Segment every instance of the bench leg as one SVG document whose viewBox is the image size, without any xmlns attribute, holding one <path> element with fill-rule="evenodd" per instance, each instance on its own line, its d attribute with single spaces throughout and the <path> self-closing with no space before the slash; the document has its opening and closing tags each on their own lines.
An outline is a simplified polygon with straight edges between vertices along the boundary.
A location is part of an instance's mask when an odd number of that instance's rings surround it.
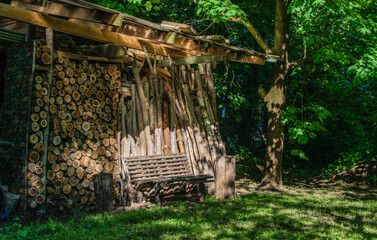
<svg viewBox="0 0 377 240">
<path fill-rule="evenodd" d="M 199 190 L 201 195 L 200 196 L 200 202 L 204 202 L 206 193 L 205 190 L 205 188 L 204 183 L 199 183 Z"/>
<path fill-rule="evenodd" d="M 156 188 L 155 197 L 155 201 L 157 206 L 160 207 L 162 206 L 161 197 L 160 192 L 161 188 L 159 184 L 157 184 Z"/>
</svg>

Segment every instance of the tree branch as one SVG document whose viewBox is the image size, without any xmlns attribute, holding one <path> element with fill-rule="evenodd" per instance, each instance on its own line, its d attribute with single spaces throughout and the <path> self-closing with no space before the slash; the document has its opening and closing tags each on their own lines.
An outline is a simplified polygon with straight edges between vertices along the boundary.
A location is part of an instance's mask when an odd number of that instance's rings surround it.
<svg viewBox="0 0 377 240">
<path fill-rule="evenodd" d="M 258 44 L 266 54 L 271 54 L 272 52 L 272 51 L 268 46 L 259 32 L 252 24 L 248 19 L 244 18 L 234 18 L 232 17 L 227 20 L 229 22 L 237 23 L 242 25 L 245 26 L 252 35 L 257 42 Z"/>
<path fill-rule="evenodd" d="M 304 57 L 293 62 L 290 62 L 289 65 L 289 70 L 293 70 L 295 68 L 308 62 L 312 60 L 312 58 L 310 57 L 304 56 L 306 57 Z"/>
</svg>

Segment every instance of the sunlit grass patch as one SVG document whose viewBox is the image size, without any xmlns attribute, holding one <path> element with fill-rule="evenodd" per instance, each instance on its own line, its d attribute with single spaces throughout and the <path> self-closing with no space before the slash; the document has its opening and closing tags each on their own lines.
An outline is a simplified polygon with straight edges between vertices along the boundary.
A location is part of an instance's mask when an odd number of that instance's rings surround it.
<svg viewBox="0 0 377 240">
<path fill-rule="evenodd" d="M 354 193 L 333 195 L 314 190 L 309 194 L 290 194 L 268 193 L 259 194 L 255 193 L 237 197 L 231 200 L 218 201 L 211 197 L 206 199 L 205 204 L 189 204 L 181 203 L 162 208 L 145 209 L 117 214 L 103 214 L 80 216 L 73 216 L 72 220 L 63 223 L 53 219 L 43 224 L 36 223 L 29 226 L 22 226 L 16 222 L 0 229 L 0 239 L 239 239 L 311 239 L 316 238 L 339 239 L 370 239 L 377 238 L 377 202 L 374 197 L 365 197 L 359 200 L 349 196 L 358 194 Z"/>
</svg>

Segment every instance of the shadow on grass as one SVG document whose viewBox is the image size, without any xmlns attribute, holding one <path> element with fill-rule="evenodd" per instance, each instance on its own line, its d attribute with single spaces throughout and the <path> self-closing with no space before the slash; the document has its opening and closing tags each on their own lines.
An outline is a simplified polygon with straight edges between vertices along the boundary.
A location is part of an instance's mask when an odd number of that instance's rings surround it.
<svg viewBox="0 0 377 240">
<path fill-rule="evenodd" d="M 328 198 L 315 195 L 286 195 L 266 193 L 267 194 L 251 194 L 240 197 L 234 200 L 218 201 L 208 198 L 205 204 L 180 204 L 163 208 L 154 208 L 150 210 L 140 210 L 111 215 L 107 214 L 101 215 L 91 215 L 79 218 L 63 223 L 51 220 L 48 224 L 25 226 L 9 226 L 0 230 L 0 239 L 14 239 L 23 235 L 25 239 L 309 239 L 318 238 L 341 239 L 368 239 L 377 238 L 377 225 L 375 221 L 377 205 L 376 201 L 363 200 L 355 201 L 343 197 L 336 199 Z"/>
</svg>

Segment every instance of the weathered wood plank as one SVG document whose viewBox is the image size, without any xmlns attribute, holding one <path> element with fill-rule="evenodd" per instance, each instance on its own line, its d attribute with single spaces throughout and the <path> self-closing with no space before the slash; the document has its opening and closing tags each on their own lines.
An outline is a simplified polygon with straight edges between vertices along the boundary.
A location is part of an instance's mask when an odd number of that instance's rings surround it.
<svg viewBox="0 0 377 240">
<path fill-rule="evenodd" d="M 159 168 L 142 168 L 131 170 L 129 172 L 136 175 L 136 174 L 143 173 L 147 174 L 152 173 L 158 174 L 168 172 L 169 174 L 173 174 L 176 172 L 182 171 L 186 171 L 186 172 L 190 173 L 189 167 L 187 165 L 186 167 L 178 166 L 179 167 Z"/>
<path fill-rule="evenodd" d="M 177 158 L 183 159 L 188 157 L 184 154 L 178 154 L 176 155 L 165 155 L 167 156 L 161 155 L 152 155 L 148 156 L 134 157 L 128 157 L 124 159 L 128 162 L 131 161 L 142 161 L 146 160 L 163 159 L 163 160 L 170 159 L 174 158 L 173 159 Z"/>
<path fill-rule="evenodd" d="M 139 166 L 148 165 L 159 164 L 159 161 L 154 161 L 144 162 L 140 161 L 142 162 L 130 162 L 132 163 L 127 162 L 127 165 L 130 166 Z M 178 160 L 174 159 L 173 160 L 165 161 L 161 163 L 177 163 L 181 164 L 187 162 L 187 160 L 186 159 L 182 159 Z"/>
<path fill-rule="evenodd" d="M 137 180 L 133 180 L 134 183 L 138 184 L 155 182 L 156 183 L 170 182 L 189 181 L 204 179 L 209 179 L 213 178 L 212 176 L 208 175 L 194 175 L 188 174 L 190 175 L 184 175 L 173 177 L 160 177 L 145 179 Z"/>
<path fill-rule="evenodd" d="M 187 170 L 179 170 L 181 171 L 161 172 L 145 174 L 141 174 L 131 175 L 131 180 L 136 179 L 144 178 L 149 177 L 161 176 L 172 175 L 188 174 L 191 172 Z"/>
<path fill-rule="evenodd" d="M 94 9 L 84 8 L 81 6 L 70 6 L 58 3 L 49 2 L 46 7 L 25 3 L 18 1 L 13 0 L 9 5 L 37 12 L 64 17 L 80 19 L 90 21 L 103 21 L 112 24 L 116 18 L 117 14 L 112 13 L 100 12 Z"/>
<path fill-rule="evenodd" d="M 55 54 L 58 56 L 69 58 L 77 60 L 87 60 L 98 61 L 116 63 L 125 63 L 129 64 L 133 61 L 131 57 L 125 56 L 121 58 L 110 58 L 91 56 L 78 54 L 67 52 L 55 50 Z"/>
<path fill-rule="evenodd" d="M 35 12 L 1 3 L 0 4 L 0 16 L 35 25 L 48 28 L 48 27 L 55 30 L 83 37 L 100 41 L 119 44 L 131 48 L 141 50 L 143 49 L 138 39 L 132 36 L 117 33 L 103 30 L 81 24 L 75 23 L 59 18 L 47 15 L 42 15 L 41 13 Z M 166 48 L 160 45 L 152 43 L 147 43 L 146 46 L 148 51 L 152 52 L 156 49 L 157 54 L 167 56 L 180 57 L 193 55 L 187 52 L 183 52 Z"/>
<path fill-rule="evenodd" d="M 175 166 L 179 165 L 180 167 L 181 165 L 186 166 L 186 164 L 182 164 L 181 162 L 174 162 L 176 163 L 165 164 L 161 164 L 157 166 L 156 166 L 153 164 L 149 166 L 150 165 L 143 166 L 143 169 L 147 169 L 151 168 L 151 169 L 159 167 L 164 167 Z M 139 165 L 134 167 L 128 167 L 128 168 L 130 171 L 136 169 L 140 169 Z M 187 165 L 188 167 L 188 164 Z"/>
</svg>

